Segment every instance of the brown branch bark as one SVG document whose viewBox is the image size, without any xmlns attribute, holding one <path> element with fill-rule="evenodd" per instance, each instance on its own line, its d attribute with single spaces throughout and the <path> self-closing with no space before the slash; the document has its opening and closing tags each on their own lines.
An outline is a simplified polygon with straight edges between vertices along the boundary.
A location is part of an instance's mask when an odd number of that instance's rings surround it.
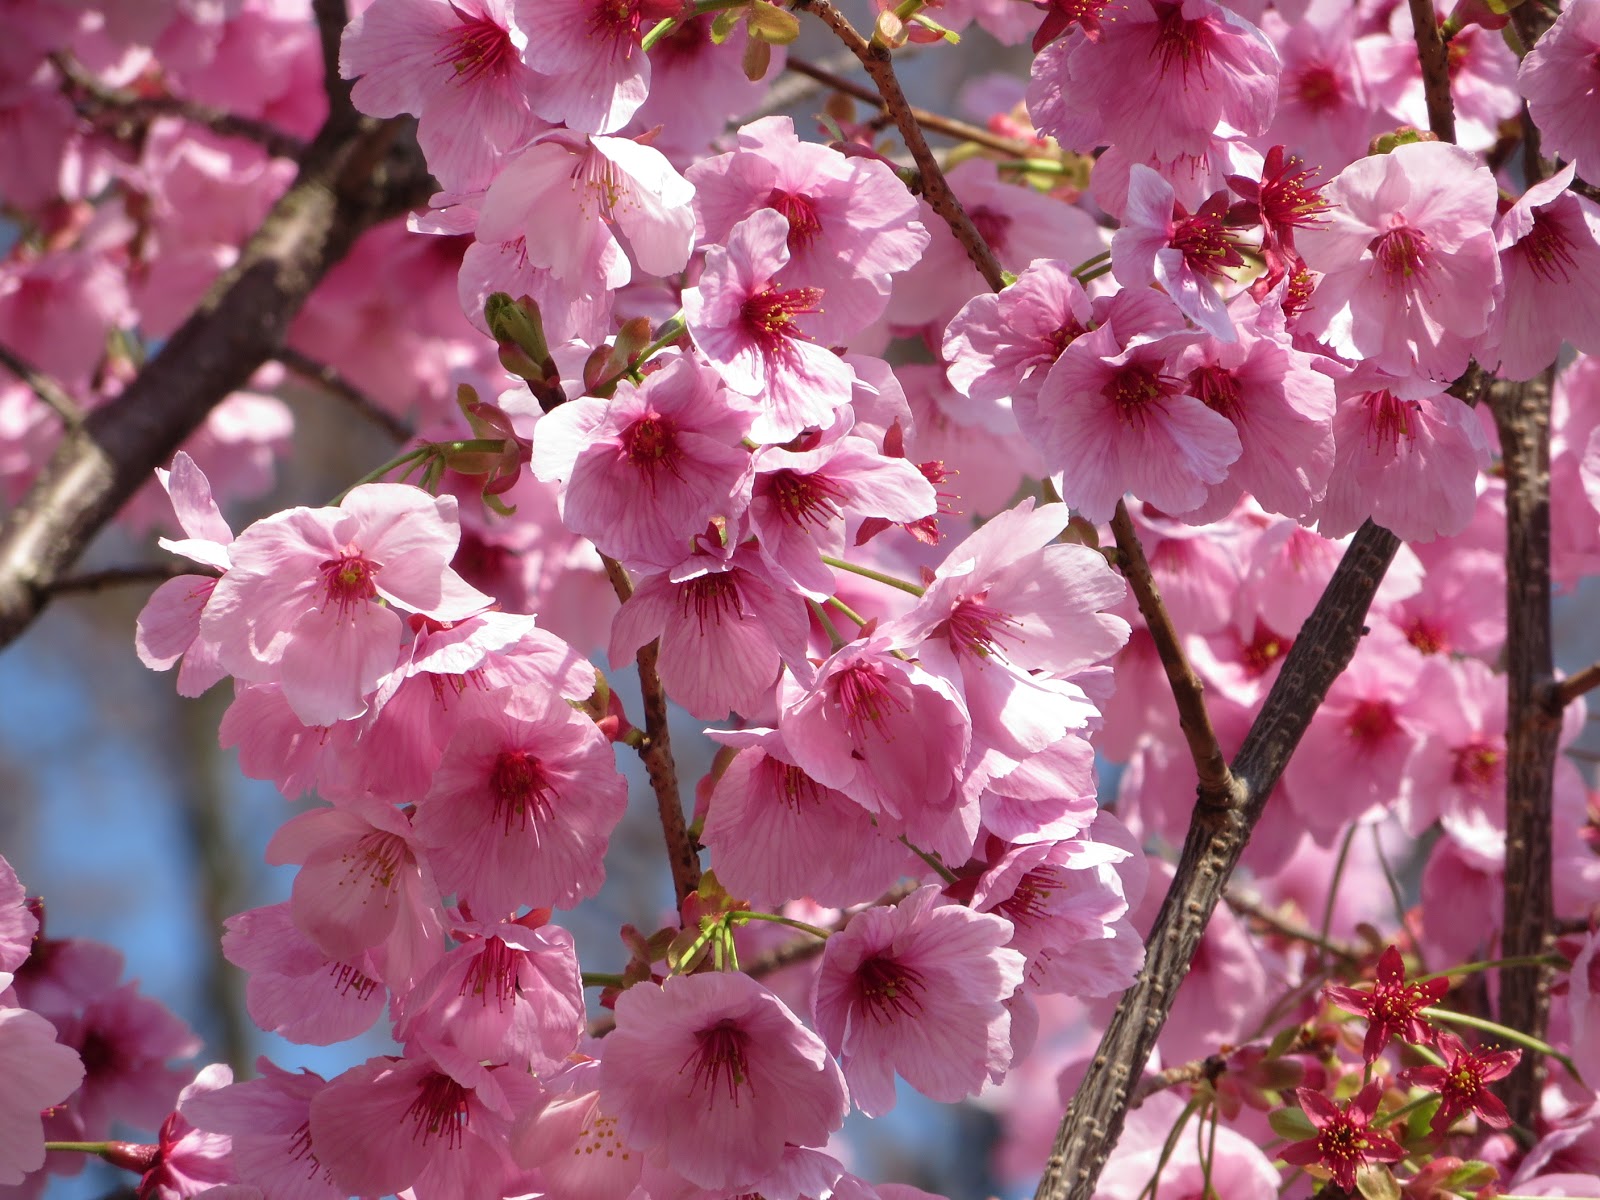
<svg viewBox="0 0 1600 1200">
<path fill-rule="evenodd" d="M 1317 605 L 1301 629 L 1278 678 L 1230 768 L 1238 789 L 1235 800 L 1225 805 L 1197 803 L 1175 875 L 1148 939 L 1146 961 L 1133 986 L 1124 994 L 1059 1129 L 1036 1194 L 1037 1200 L 1087 1200 L 1122 1129 L 1137 1074 L 1150 1055 L 1211 915 L 1275 784 L 1331 684 L 1345 668 L 1360 642 L 1369 605 L 1400 542 L 1391 533 L 1367 521 L 1356 534 Z"/>
<path fill-rule="evenodd" d="M 1489 399 L 1500 440 L 1506 483 L 1507 535 L 1507 830 L 1504 878 L 1504 921 L 1501 952 L 1506 957 L 1551 953 L 1554 949 L 1552 813 L 1553 779 L 1560 729 L 1551 642 L 1549 446 L 1553 365 L 1538 380 L 1492 386 Z M 1542 1040 L 1547 1027 L 1552 973 L 1549 967 L 1521 966 L 1502 970 L 1500 1022 Z M 1546 1066 L 1541 1056 L 1527 1052 L 1500 1088 L 1513 1121 L 1529 1128 L 1535 1125 Z"/>
<path fill-rule="evenodd" d="M 1590 691 L 1600 686 L 1600 661 L 1587 666 L 1556 684 L 1551 707 L 1553 712 L 1558 712 Z"/>
<path fill-rule="evenodd" d="M 196 309 L 118 398 L 90 413 L 79 428 L 69 431 L 26 496 L 0 526 L 0 649 L 22 634 L 49 601 L 54 586 L 95 535 L 226 395 L 244 385 L 257 367 L 275 353 L 290 322 L 312 290 L 364 230 L 425 201 L 432 187 L 414 143 L 396 143 L 407 122 L 365 119 L 350 108 L 347 83 L 329 79 L 330 115 L 304 154 L 296 178 L 243 249 L 238 263 L 219 278 Z M 337 31 L 328 32 L 344 6 L 317 0 L 319 24 L 337 62 Z"/>
<path fill-rule="evenodd" d="M 793 8 L 811 12 L 829 26 L 867 71 L 921 174 L 924 199 L 946 223 L 990 288 L 998 292 L 1004 286 L 1003 269 L 950 187 L 925 138 L 895 74 L 891 50 L 878 42 L 865 40 L 829 0 L 794 0 Z"/>
<path fill-rule="evenodd" d="M 645 721 L 645 740 L 638 748 L 656 799 L 677 901 L 680 913 L 687 898 L 698 890 L 700 879 L 699 847 L 689 830 L 684 813 L 669 733 L 667 698 L 657 667 L 659 638 L 640 648 L 636 655 Z M 626 602 L 633 592 L 633 586 L 624 568 L 612 558 L 603 557 L 608 578 L 620 602 Z"/>
<path fill-rule="evenodd" d="M 1423 82 L 1425 99 L 1431 131 L 1442 141 L 1455 143 L 1455 118 L 1450 86 L 1448 51 L 1434 7 L 1434 0 L 1408 0 Z"/>
</svg>

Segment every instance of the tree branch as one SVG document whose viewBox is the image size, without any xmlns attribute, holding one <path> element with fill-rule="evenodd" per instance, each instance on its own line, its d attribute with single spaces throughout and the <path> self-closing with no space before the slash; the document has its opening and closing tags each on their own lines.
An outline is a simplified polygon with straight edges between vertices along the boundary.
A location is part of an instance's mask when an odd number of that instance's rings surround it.
<svg viewBox="0 0 1600 1200">
<path fill-rule="evenodd" d="M 930 149 L 895 74 L 890 50 L 884 45 L 864 39 L 829 0 L 794 0 L 794 8 L 810 11 L 831 28 L 849 50 L 857 57 L 875 84 L 884 107 L 893 119 L 921 174 L 924 198 L 948 226 L 990 288 L 996 292 L 1004 287 L 1003 271 L 994 254 L 952 191 L 935 156 Z"/>
<path fill-rule="evenodd" d="M 1369 605 L 1400 542 L 1392 534 L 1368 521 L 1357 532 L 1317 605 L 1301 629 L 1273 687 L 1231 766 L 1238 798 L 1226 807 L 1197 802 L 1175 875 L 1150 933 L 1145 963 L 1132 987 L 1123 995 L 1086 1074 L 1062 1122 L 1036 1194 L 1037 1200 L 1084 1200 L 1092 1194 L 1100 1172 L 1123 1127 L 1135 1080 L 1154 1046 L 1211 915 L 1275 784 L 1327 691 L 1357 650 Z"/>
<path fill-rule="evenodd" d="M 1015 158 L 1024 157 L 1039 150 L 1039 144 L 999 135 L 981 127 L 920 108 L 910 108 L 910 113 L 920 127 L 959 140 L 978 144 Z M 785 62 L 786 69 L 864 103 L 874 105 L 885 112 L 889 110 L 881 95 L 873 89 L 854 82 L 830 71 L 791 56 Z"/>
<path fill-rule="evenodd" d="M 54 378 L 44 373 L 3 344 L 0 344 L 0 364 L 30 388 L 38 399 L 54 411 L 66 427 L 73 428 L 82 424 L 84 414 L 76 402 Z"/>
<path fill-rule="evenodd" d="M 1551 953 L 1554 948 L 1552 813 L 1553 779 L 1560 732 L 1559 708 L 1551 701 L 1561 690 L 1554 680 L 1551 630 L 1549 444 L 1553 365 L 1534 381 L 1492 386 L 1489 401 L 1499 436 L 1506 483 L 1507 559 L 1507 819 L 1502 956 L 1511 957 Z M 1546 966 L 1519 966 L 1502 970 L 1500 1022 L 1542 1040 L 1547 1026 L 1552 972 Z M 1527 1052 L 1500 1088 L 1514 1123 L 1532 1127 L 1539 1113 L 1545 1066 L 1541 1056 Z"/>
<path fill-rule="evenodd" d="M 1217 807 L 1236 807 L 1244 798 L 1231 776 L 1203 700 L 1204 685 L 1184 655 L 1180 639 L 1161 598 L 1124 502 L 1119 501 L 1110 523 L 1119 549 L 1121 567 L 1152 635 L 1178 709 L 1180 724 L 1196 767 L 1201 804 Z"/>
<path fill-rule="evenodd" d="M 317 284 L 364 230 L 425 201 L 433 186 L 413 142 L 394 144 L 408 122 L 365 119 L 348 106 L 348 88 L 345 105 L 335 105 L 305 154 L 295 180 L 244 247 L 238 262 L 218 279 L 194 311 L 118 397 L 89 414 L 78 429 L 70 429 L 26 496 L 0 526 L 0 648 L 10 643 L 30 625 L 48 601 L 54 585 L 119 508 L 182 443 L 225 396 L 245 385 L 256 368 L 277 351 L 289 323 Z M 319 16 L 329 3 L 318 0 Z"/>
<path fill-rule="evenodd" d="M 640 648 L 636 655 L 645 721 L 645 740 L 638 750 L 657 800 L 658 814 L 666 844 L 675 893 L 680 913 L 687 898 L 698 890 L 700 879 L 699 848 L 688 828 L 684 814 L 669 734 L 667 699 L 657 668 L 659 644 L 659 638 Z M 625 569 L 616 560 L 602 556 L 608 578 L 620 602 L 626 602 L 634 591 Z"/>
<path fill-rule="evenodd" d="M 1266 907 L 1257 898 L 1247 895 L 1231 885 L 1224 890 L 1224 897 L 1230 908 L 1240 915 L 1250 918 L 1283 937 L 1315 947 L 1334 959 L 1353 965 L 1362 963 L 1368 956 L 1357 947 L 1323 936 L 1310 928 L 1288 919 Z"/>
<path fill-rule="evenodd" d="M 1551 698 L 1552 702 L 1551 707 L 1552 712 L 1558 712 L 1590 691 L 1600 686 L 1600 661 L 1587 666 L 1556 684 Z"/>
<path fill-rule="evenodd" d="M 402 443 L 412 439 L 413 431 L 408 424 L 382 408 L 333 367 L 318 361 L 286 344 L 274 352 L 275 359 L 289 370 L 303 379 L 319 385 L 348 404 L 365 419 L 382 429 L 397 441 Z"/>
<path fill-rule="evenodd" d="M 1408 0 L 1421 71 L 1430 129 L 1442 141 L 1454 143 L 1456 139 L 1454 111 L 1450 88 L 1448 50 L 1434 8 L 1434 0 Z"/>
</svg>

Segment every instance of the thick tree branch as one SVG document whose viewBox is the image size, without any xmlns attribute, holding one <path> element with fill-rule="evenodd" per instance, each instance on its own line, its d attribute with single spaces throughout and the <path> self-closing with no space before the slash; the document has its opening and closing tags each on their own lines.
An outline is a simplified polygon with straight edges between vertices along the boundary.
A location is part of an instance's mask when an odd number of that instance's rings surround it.
<svg viewBox="0 0 1600 1200">
<path fill-rule="evenodd" d="M 1507 827 L 1501 955 L 1508 957 L 1548 954 L 1554 950 L 1552 807 L 1554 766 L 1558 752 L 1560 717 L 1550 700 L 1560 691 L 1554 680 L 1551 623 L 1549 469 L 1552 366 L 1540 378 L 1524 383 L 1494 385 L 1489 400 L 1499 436 L 1506 483 L 1507 557 Z M 1552 972 L 1546 966 L 1519 966 L 1502 970 L 1500 1022 L 1542 1040 L 1547 1026 Z M 1527 1053 L 1500 1087 L 1513 1121 L 1531 1128 L 1539 1115 L 1545 1064 L 1538 1054 Z"/>
<path fill-rule="evenodd" d="M 19 637 L 46 604 L 54 586 L 94 536 L 226 395 L 245 385 L 251 374 L 279 348 L 289 323 L 317 284 L 364 230 L 425 201 L 432 187 L 415 146 L 395 147 L 406 122 L 365 119 L 348 106 L 348 90 L 337 80 L 333 92 L 344 94 L 305 153 L 296 178 L 243 249 L 238 263 L 218 279 L 197 308 L 117 398 L 89 414 L 78 429 L 69 431 L 29 492 L 0 527 L 0 648 Z"/>
<path fill-rule="evenodd" d="M 1132 987 L 1124 994 L 1059 1129 L 1036 1195 L 1037 1200 L 1087 1200 L 1120 1134 L 1138 1075 L 1150 1055 L 1213 911 L 1274 786 L 1322 700 L 1359 645 L 1369 605 L 1400 542 L 1392 534 L 1368 521 L 1356 534 L 1317 605 L 1301 629 L 1273 687 L 1232 765 L 1238 799 L 1225 806 L 1197 802 L 1175 875 L 1149 936 L 1145 963 Z"/>
<path fill-rule="evenodd" d="M 878 90 L 882 103 L 893 119 L 922 177 L 923 195 L 935 212 L 944 220 L 990 288 L 998 292 L 1004 285 L 1003 271 L 993 253 L 952 190 L 929 146 L 895 74 L 891 50 L 877 41 L 867 42 L 829 0 L 795 0 L 794 8 L 809 11 L 826 23 L 862 64 Z"/>
<path fill-rule="evenodd" d="M 1236 807 L 1243 798 L 1233 780 L 1203 701 L 1203 684 L 1183 652 L 1180 639 L 1156 587 L 1146 558 L 1124 503 L 1120 500 L 1110 523 L 1118 546 L 1123 574 L 1133 592 L 1153 638 L 1178 709 L 1180 724 L 1196 767 L 1201 803 L 1215 807 Z"/>
</svg>

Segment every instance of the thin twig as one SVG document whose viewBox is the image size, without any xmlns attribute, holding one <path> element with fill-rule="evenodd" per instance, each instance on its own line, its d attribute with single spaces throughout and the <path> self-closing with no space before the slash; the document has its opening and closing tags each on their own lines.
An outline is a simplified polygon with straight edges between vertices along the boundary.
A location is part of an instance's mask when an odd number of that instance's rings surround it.
<svg viewBox="0 0 1600 1200">
<path fill-rule="evenodd" d="M 1450 88 L 1448 52 L 1434 7 L 1434 0 L 1408 0 L 1421 71 L 1430 129 L 1442 141 L 1453 143 L 1456 139 L 1454 111 Z"/>
<path fill-rule="evenodd" d="M 1588 692 L 1600 686 L 1600 661 L 1587 666 L 1556 684 L 1552 692 L 1553 708 L 1556 712 L 1572 703 Z"/>
<path fill-rule="evenodd" d="M 1137 1088 L 1129 1105 L 1130 1109 L 1138 1108 L 1152 1095 L 1176 1087 L 1204 1082 L 1214 1085 L 1227 1068 L 1226 1058 L 1218 1053 L 1202 1059 L 1193 1060 L 1167 1068 L 1143 1079 Z"/>
<path fill-rule="evenodd" d="M 1534 381 L 1491 387 L 1489 401 L 1499 435 L 1505 479 L 1507 588 L 1507 820 L 1501 953 L 1505 958 L 1545 954 L 1554 950 L 1554 913 L 1551 881 L 1553 781 L 1560 731 L 1559 709 L 1550 702 L 1555 691 L 1551 624 L 1549 460 L 1553 365 Z M 1552 973 L 1548 967 L 1522 966 L 1503 970 L 1499 1018 L 1503 1024 L 1543 1040 L 1548 1019 Z M 1545 1066 L 1540 1055 L 1526 1054 L 1500 1088 L 1514 1123 L 1532 1128 L 1539 1114 Z"/>
<path fill-rule="evenodd" d="M 196 563 L 175 560 L 167 563 L 112 568 L 83 572 L 55 580 L 50 586 L 51 593 L 57 595 L 96 592 L 114 587 L 137 584 L 161 583 L 184 575 L 214 575 L 218 574 Z"/>
<path fill-rule="evenodd" d="M 859 60 L 875 84 L 885 109 L 892 117 L 921 174 L 924 198 L 948 226 L 992 291 L 1000 291 L 1004 285 L 1003 269 L 950 187 L 939 164 L 930 149 L 895 74 L 889 47 L 864 39 L 829 0 L 794 0 L 794 7 L 811 12 L 829 26 Z"/>
<path fill-rule="evenodd" d="M 158 117 L 173 116 L 208 129 L 220 135 L 253 141 L 275 157 L 297 159 L 305 150 L 306 142 L 264 121 L 231 113 L 181 97 L 168 95 L 146 96 L 130 91 L 107 87 L 63 52 L 49 56 L 71 90 L 75 108 L 86 119 L 101 125 L 121 140 L 133 139 Z"/>
<path fill-rule="evenodd" d="M 82 424 L 84 413 L 62 385 L 4 345 L 0 343 L 0 365 L 4 367 L 30 388 L 38 399 L 54 411 L 68 428 L 76 428 Z"/>
<path fill-rule="evenodd" d="M 278 348 L 274 356 L 281 364 L 305 380 L 316 383 L 348 404 L 364 418 L 381 428 L 399 442 L 404 443 L 412 438 L 413 432 L 408 424 L 381 407 L 334 368 L 288 346 Z"/>
<path fill-rule="evenodd" d="M 821 954 L 826 943 L 824 939 L 808 936 L 794 938 L 769 950 L 743 967 L 744 973 L 759 979 L 787 966 L 806 961 Z M 843 930 L 858 912 L 870 908 L 890 906 L 898 903 L 921 885 L 915 881 L 906 881 L 894 886 L 865 908 L 846 912 L 828 928 L 834 933 Z"/>
<path fill-rule="evenodd" d="M 1087 1200 L 1122 1129 L 1136 1078 L 1152 1051 L 1217 902 L 1283 770 L 1334 680 L 1345 668 L 1359 644 L 1370 603 L 1400 543 L 1392 534 L 1368 521 L 1357 532 L 1318 603 L 1302 627 L 1263 706 L 1230 768 L 1240 799 L 1226 807 L 1197 803 L 1174 877 L 1147 941 L 1146 959 L 1133 986 L 1122 997 L 1061 1124 L 1035 1196 L 1039 1200 Z"/>
<path fill-rule="evenodd" d="M 1350 964 L 1359 964 L 1369 956 L 1357 947 L 1319 933 L 1302 924 L 1295 922 L 1268 908 L 1257 898 L 1248 895 L 1229 885 L 1223 893 L 1228 904 L 1239 915 L 1246 916 L 1282 936 L 1314 947 L 1331 957 Z"/>
<path fill-rule="evenodd" d="M 1180 723 L 1196 768 L 1201 803 L 1216 807 L 1234 807 L 1242 800 L 1242 794 L 1234 783 L 1204 703 L 1203 684 L 1185 656 L 1180 639 L 1156 587 L 1154 579 L 1124 503 L 1120 500 L 1110 523 L 1117 542 L 1123 574 L 1135 596 L 1153 638 L 1177 706 Z"/>
<path fill-rule="evenodd" d="M 981 127 L 914 106 L 908 110 L 922 128 L 959 140 L 979 144 L 1014 158 L 1025 157 L 1041 148 L 1037 143 L 1001 136 Z M 790 56 L 786 62 L 786 69 L 864 103 L 874 105 L 892 116 L 881 95 L 872 88 L 854 82 L 824 68 Z"/>
<path fill-rule="evenodd" d="M 699 849 L 686 824 L 669 733 L 667 699 L 657 668 L 659 640 L 653 640 L 636 653 L 645 721 L 645 739 L 638 749 L 655 795 L 680 913 L 686 900 L 698 890 L 700 879 Z M 634 591 L 624 567 L 613 559 L 603 556 L 606 572 L 619 601 L 625 603 Z"/>
</svg>

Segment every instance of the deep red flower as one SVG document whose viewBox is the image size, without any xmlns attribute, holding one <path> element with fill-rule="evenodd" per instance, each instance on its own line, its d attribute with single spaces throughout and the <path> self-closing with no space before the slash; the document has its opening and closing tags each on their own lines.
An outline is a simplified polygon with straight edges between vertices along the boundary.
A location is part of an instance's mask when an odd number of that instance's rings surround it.
<svg viewBox="0 0 1600 1200">
<path fill-rule="evenodd" d="M 1384 1089 L 1381 1082 L 1373 1081 L 1341 1109 L 1318 1092 L 1305 1088 L 1296 1089 L 1297 1100 L 1317 1131 L 1315 1137 L 1291 1144 L 1280 1151 L 1280 1157 L 1290 1164 L 1303 1167 L 1320 1166 L 1329 1171 L 1334 1182 L 1347 1192 L 1354 1192 L 1356 1171 L 1371 1162 L 1396 1162 L 1405 1156 L 1406 1150 L 1390 1138 L 1374 1132 L 1368 1127 Z"/>
<path fill-rule="evenodd" d="M 1339 986 L 1324 989 L 1325 996 L 1338 1006 L 1365 1017 L 1369 1024 L 1363 1047 L 1364 1059 L 1371 1064 L 1397 1034 L 1410 1043 L 1432 1042 L 1432 1030 L 1419 1011 L 1436 1003 L 1448 989 L 1448 980 L 1443 978 L 1406 984 L 1403 961 L 1397 948 L 1391 944 L 1380 957 L 1374 986 L 1371 991 Z"/>
<path fill-rule="evenodd" d="M 1504 1104 L 1487 1089 L 1486 1084 L 1507 1076 L 1520 1058 L 1520 1051 L 1472 1051 L 1457 1036 L 1440 1031 L 1436 1041 L 1446 1058 L 1446 1066 L 1426 1066 L 1411 1068 L 1400 1074 L 1402 1082 L 1437 1091 L 1443 1101 L 1431 1120 L 1432 1132 L 1442 1135 L 1461 1117 L 1469 1113 L 1475 1114 L 1484 1124 L 1496 1129 L 1508 1128 L 1510 1119 Z"/>
</svg>

